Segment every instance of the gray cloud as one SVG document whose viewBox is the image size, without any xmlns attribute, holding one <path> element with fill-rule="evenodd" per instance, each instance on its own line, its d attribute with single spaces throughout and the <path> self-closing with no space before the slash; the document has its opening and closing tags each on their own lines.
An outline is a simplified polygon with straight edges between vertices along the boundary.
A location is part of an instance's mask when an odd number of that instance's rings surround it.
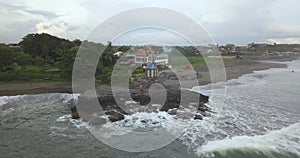
<svg viewBox="0 0 300 158">
<path fill-rule="evenodd" d="M 25 4 L 21 2 L 16 3 L 18 2 L 13 3 L 9 2 L 5 3 L 4 2 L 0 2 L 0 13 L 1 11 L 0 17 L 2 25 L 0 28 L 0 32 L 1 36 L 0 40 L 3 42 L 18 42 L 20 41 L 22 37 L 29 33 L 34 33 L 38 32 L 36 27 L 39 23 L 43 22 L 45 17 L 46 18 L 48 22 L 49 21 L 55 20 L 57 18 L 61 16 L 61 15 L 56 14 L 55 12 L 33 9 Z M 48 25 L 44 25 L 45 29 L 47 29 Z"/>
<path fill-rule="evenodd" d="M 172 9 L 192 17 L 205 27 L 205 28 L 212 36 L 217 43 L 233 43 L 241 45 L 249 43 L 254 41 L 265 42 L 271 39 L 277 38 L 300 37 L 300 22 L 296 20 L 300 13 L 296 6 L 300 6 L 300 1 L 296 0 L 253 0 L 249 1 L 223 0 L 213 0 L 209 2 L 193 1 L 189 1 L 187 4 L 179 1 L 155 1 L 157 0 L 149 1 L 125 0 L 121 2 L 115 2 L 114 7 L 111 3 L 107 3 L 103 1 L 99 1 L 92 3 L 82 3 L 81 5 L 83 6 L 92 13 L 99 13 L 101 9 L 104 14 L 100 14 L 93 16 L 96 18 L 102 18 L 103 20 L 110 17 L 108 15 L 113 15 L 122 11 L 139 7 L 151 6 L 158 7 L 164 7 Z M 135 22 L 128 19 L 122 19 L 127 21 L 129 24 Z M 162 16 L 153 13 L 152 16 Z M 148 18 L 145 18 L 140 21 L 149 20 Z"/>
<path fill-rule="evenodd" d="M 270 0 L 235 1 L 231 0 L 226 0 L 223 5 L 222 3 L 214 10 L 213 10 L 212 14 L 217 13 L 218 18 L 223 17 L 221 22 L 216 21 L 212 18 L 207 22 L 204 21 L 204 25 L 210 32 L 217 42 L 222 43 L 226 43 L 230 42 L 240 44 L 244 44 L 249 43 L 254 41 L 263 42 L 267 41 L 271 38 L 283 38 L 289 37 L 293 34 L 295 36 L 300 36 L 299 32 L 295 31 L 296 29 L 293 31 L 283 27 L 286 24 L 278 21 L 279 18 L 288 19 L 294 15 L 285 12 L 285 9 L 293 10 L 297 10 L 292 1 Z M 282 4 L 286 4 L 285 8 Z M 296 18 L 292 18 L 294 22 Z M 274 6 L 278 6 L 277 8 Z M 299 24 L 299 20 L 297 23 Z"/>
<path fill-rule="evenodd" d="M 54 19 L 59 17 L 63 15 L 58 14 L 54 12 L 49 11 L 39 10 L 32 9 L 29 7 L 19 5 L 3 3 L 4 2 L 0 2 L 0 6 L 3 10 L 4 9 L 9 12 L 23 12 L 28 13 L 34 15 L 39 15 L 44 17 L 48 19 Z"/>
<path fill-rule="evenodd" d="M 22 11 L 35 15 L 40 15 L 48 19 L 54 19 L 59 17 L 63 15 L 60 15 L 56 13 L 48 11 L 38 10 L 34 10 L 26 9 Z"/>
<path fill-rule="evenodd" d="M 12 35 L 9 39 L 15 38 L 17 41 L 19 37 L 19 28 L 14 28 L 10 26 L 17 22 L 19 26 L 24 21 L 23 27 L 30 27 L 26 30 L 36 31 L 37 26 L 42 30 L 53 32 L 56 36 L 55 32 L 64 32 L 64 38 L 78 38 L 86 37 L 96 26 L 115 14 L 128 10 L 136 8 L 149 6 L 154 7 L 169 8 L 191 17 L 204 26 L 206 30 L 210 33 L 216 42 L 222 44 L 228 43 L 245 44 L 255 41 L 265 42 L 271 40 L 290 38 L 300 38 L 300 21 L 297 20 L 300 13 L 298 7 L 300 4 L 300 0 L 253 0 L 249 1 L 223 0 L 214 0 L 202 2 L 197 0 L 191 0 L 187 2 L 168 0 L 164 1 L 156 0 L 149 1 L 145 0 L 129 0 L 108 2 L 103 0 L 87 0 L 89 1 L 78 0 L 72 1 L 72 4 L 64 1 L 56 8 L 51 8 L 47 6 L 52 3 L 49 1 L 37 2 L 29 0 L 25 2 L 21 1 L 17 2 L 0 2 L 0 17 L 5 20 L 0 20 L 3 25 L 8 27 L 1 30 L 1 34 L 8 32 Z M 119 20 L 125 21 L 123 28 L 126 28 L 135 22 L 128 18 Z M 159 43 L 165 43 L 165 41 L 173 41 L 163 34 L 158 40 Z M 185 30 L 179 25 L 173 27 L 179 30 L 188 31 L 194 35 L 193 28 Z M 107 32 L 100 33 L 101 36 L 104 36 L 115 30 L 108 26 Z M 135 34 L 128 38 L 132 44 L 141 40 L 135 40 Z M 155 27 L 155 19 L 144 18 L 140 21 L 150 21 Z M 158 17 L 163 16 L 152 12 L 151 16 Z M 29 25 L 30 19 L 36 20 L 40 22 L 31 21 L 32 25 Z M 9 38 L 1 36 L 1 41 Z M 176 18 L 167 20 L 176 20 L 180 23 Z M 39 9 L 41 8 L 49 8 L 47 9 Z M 33 2 L 35 7 L 32 7 Z"/>
<path fill-rule="evenodd" d="M 0 41 L 3 42 L 14 42 L 12 43 L 19 42 L 26 34 L 30 33 L 34 33 L 36 32 L 35 25 L 39 23 L 41 21 L 37 20 L 25 20 L 27 21 L 22 21 L 14 22 L 10 24 L 6 25 L 7 30 L 0 30 L 1 37 Z"/>
<path fill-rule="evenodd" d="M 0 2 L 0 7 L 3 8 L 7 9 L 8 10 L 23 10 L 27 8 L 24 6 L 12 4 L 8 4 L 6 3 Z"/>
</svg>

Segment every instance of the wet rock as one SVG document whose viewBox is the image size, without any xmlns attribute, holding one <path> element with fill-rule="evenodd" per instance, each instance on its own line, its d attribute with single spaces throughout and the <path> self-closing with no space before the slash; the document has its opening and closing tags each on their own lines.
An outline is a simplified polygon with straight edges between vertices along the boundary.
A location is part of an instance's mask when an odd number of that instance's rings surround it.
<svg viewBox="0 0 300 158">
<path fill-rule="evenodd" d="M 170 109 L 168 110 L 168 114 L 172 115 L 176 115 L 177 111 L 177 109 L 175 107 L 174 109 Z"/>
<path fill-rule="evenodd" d="M 80 112 L 81 118 L 85 121 L 89 122 L 94 119 L 95 112 L 99 116 L 104 115 L 108 115 L 109 120 L 112 122 L 123 120 L 125 115 L 129 113 L 135 113 L 129 110 L 138 111 L 134 109 L 137 109 L 142 112 L 165 111 L 172 115 L 187 115 L 182 113 L 191 113 L 189 112 L 178 112 L 178 108 L 181 107 L 187 108 L 192 105 L 194 107 L 193 111 L 197 111 L 204 116 L 208 116 L 205 112 L 210 109 L 204 104 L 208 102 L 209 97 L 196 92 L 183 89 L 175 88 L 165 88 L 166 99 L 163 105 L 154 98 L 158 96 L 162 96 L 162 89 L 158 88 L 153 90 L 150 95 L 149 90 L 145 90 L 144 93 L 137 89 L 129 89 L 129 96 L 127 91 L 121 89 L 115 93 L 114 95 L 110 89 L 105 89 L 97 90 L 97 98 L 96 98 L 86 94 L 79 97 L 78 103 L 77 107 Z M 160 105 L 155 107 L 149 106 L 143 106 L 150 103 L 151 101 L 151 105 Z M 74 118 L 79 118 L 78 113 L 74 112 Z M 147 108 L 153 108 L 153 110 L 147 111 Z M 94 109 L 103 109 L 99 112 Z M 129 103 L 128 99 L 131 99 Z M 130 96 L 131 98 L 125 97 Z M 193 118 L 194 116 L 189 117 Z M 73 110 L 72 113 L 73 116 Z"/>
<path fill-rule="evenodd" d="M 203 103 L 201 103 L 198 107 L 198 111 L 205 112 L 209 110 L 211 110 Z"/>
<path fill-rule="evenodd" d="M 112 122 L 120 121 L 124 119 L 125 118 L 124 115 L 118 112 L 114 111 L 108 111 L 104 113 L 107 115 L 108 115 L 109 120 Z"/>
<path fill-rule="evenodd" d="M 140 93 L 131 93 L 131 96 L 133 100 L 139 103 L 141 104 L 139 105 L 147 105 L 151 100 L 150 96 L 146 94 Z"/>
<path fill-rule="evenodd" d="M 203 120 L 203 116 L 200 114 L 195 114 L 194 119 L 197 120 Z"/>
<path fill-rule="evenodd" d="M 142 120 L 139 122 L 146 123 L 148 122 L 146 120 Z"/>
<path fill-rule="evenodd" d="M 71 107 L 71 112 L 72 114 L 71 115 L 73 119 L 79 119 L 80 117 L 78 112 L 76 106 L 72 106 L 74 107 Z"/>
<path fill-rule="evenodd" d="M 187 90 L 183 89 L 167 89 L 167 99 L 165 105 L 163 106 L 161 110 L 163 111 L 167 111 L 170 109 L 178 108 L 180 106 L 187 106 L 191 104 L 192 103 L 201 108 L 204 106 L 204 103 L 207 103 L 209 99 L 209 97 L 204 95 L 197 92 Z"/>
<path fill-rule="evenodd" d="M 154 122 L 151 123 L 155 125 L 159 123 L 158 121 L 154 121 Z"/>
</svg>

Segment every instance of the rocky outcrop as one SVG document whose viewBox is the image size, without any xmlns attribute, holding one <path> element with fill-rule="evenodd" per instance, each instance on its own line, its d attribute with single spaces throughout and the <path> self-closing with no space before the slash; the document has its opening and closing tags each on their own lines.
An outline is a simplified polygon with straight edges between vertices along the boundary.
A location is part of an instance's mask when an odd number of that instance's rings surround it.
<svg viewBox="0 0 300 158">
<path fill-rule="evenodd" d="M 71 115 L 73 119 L 79 119 L 80 117 L 77 110 L 76 106 L 75 105 L 71 107 Z"/>
<path fill-rule="evenodd" d="M 194 119 L 197 120 L 203 120 L 203 116 L 199 114 L 195 114 Z"/>
<path fill-rule="evenodd" d="M 113 111 L 106 111 L 105 114 L 108 115 L 109 120 L 112 122 L 114 122 L 122 120 L 125 118 L 123 114 L 119 112 Z"/>
<path fill-rule="evenodd" d="M 137 89 L 129 89 L 130 100 L 124 99 L 124 98 L 128 97 L 128 92 L 120 90 L 114 93 L 109 89 L 102 89 L 97 91 L 97 96 L 95 99 L 88 91 L 79 97 L 77 105 L 79 115 L 78 114 L 76 107 L 72 109 L 72 118 L 79 118 L 80 115 L 83 120 L 90 122 L 103 123 L 102 119 L 99 121 L 95 121 L 95 116 L 101 116 L 106 115 L 108 119 L 112 122 L 119 121 L 124 119 L 124 115 L 132 113 L 139 111 L 148 112 L 153 112 L 158 110 L 162 111 L 171 112 L 176 115 L 176 111 L 180 106 L 185 107 L 191 107 L 189 106 L 197 107 L 198 111 L 198 115 L 193 118 L 201 120 L 203 116 L 206 116 L 206 111 L 210 110 L 205 104 L 209 101 L 209 97 L 193 91 L 182 89 L 170 88 L 164 90 L 160 89 L 156 89 L 151 91 L 147 90 L 143 92 Z M 165 101 L 163 105 L 161 105 L 160 100 L 156 100 L 156 96 L 162 96 L 163 92 L 166 94 Z M 125 106 L 129 109 L 123 110 Z M 101 108 L 100 108 L 97 100 L 100 104 Z"/>
</svg>

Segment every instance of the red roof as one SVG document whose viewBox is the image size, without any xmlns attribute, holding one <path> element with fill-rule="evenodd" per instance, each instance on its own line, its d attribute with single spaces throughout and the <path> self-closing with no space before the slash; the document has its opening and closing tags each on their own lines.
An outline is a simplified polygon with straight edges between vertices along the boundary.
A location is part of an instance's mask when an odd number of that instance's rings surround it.
<svg viewBox="0 0 300 158">
<path fill-rule="evenodd" d="M 269 55 L 269 51 L 267 50 L 266 50 L 262 52 L 263 57 L 264 56 L 268 56 Z"/>
<path fill-rule="evenodd" d="M 140 49 L 137 53 L 136 55 L 139 56 L 146 56 L 146 52 L 142 49 Z"/>
</svg>

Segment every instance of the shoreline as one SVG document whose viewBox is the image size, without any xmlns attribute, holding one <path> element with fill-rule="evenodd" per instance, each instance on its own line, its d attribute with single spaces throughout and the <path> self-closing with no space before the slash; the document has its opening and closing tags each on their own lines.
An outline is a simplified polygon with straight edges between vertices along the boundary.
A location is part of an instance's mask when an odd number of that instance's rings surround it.
<svg viewBox="0 0 300 158">
<path fill-rule="evenodd" d="M 54 93 L 72 93 L 72 82 L 46 82 L 32 83 L 9 83 L 5 84 L 5 83 L 0 84 L 0 96 L 11 96 L 29 94 Z M 288 66 L 282 63 L 266 62 L 263 61 L 272 61 L 281 62 L 292 61 L 298 59 L 297 55 L 295 57 L 281 58 L 277 58 L 274 60 L 271 58 L 264 58 L 252 60 L 253 59 L 245 59 L 241 60 L 237 59 L 233 61 L 228 63 L 224 63 L 225 65 L 226 76 L 227 76 L 226 80 L 234 79 L 239 77 L 245 74 L 253 73 L 255 71 L 264 70 L 272 68 L 285 68 Z M 205 85 L 211 83 L 209 72 L 208 70 L 201 70 L 200 66 L 199 70 L 195 69 L 203 76 L 198 80 L 200 85 Z M 97 88 L 106 87 L 108 86 L 99 83 L 95 85 Z M 192 84 L 190 88 L 194 86 Z M 170 82 L 171 86 L 173 84 Z"/>
</svg>

